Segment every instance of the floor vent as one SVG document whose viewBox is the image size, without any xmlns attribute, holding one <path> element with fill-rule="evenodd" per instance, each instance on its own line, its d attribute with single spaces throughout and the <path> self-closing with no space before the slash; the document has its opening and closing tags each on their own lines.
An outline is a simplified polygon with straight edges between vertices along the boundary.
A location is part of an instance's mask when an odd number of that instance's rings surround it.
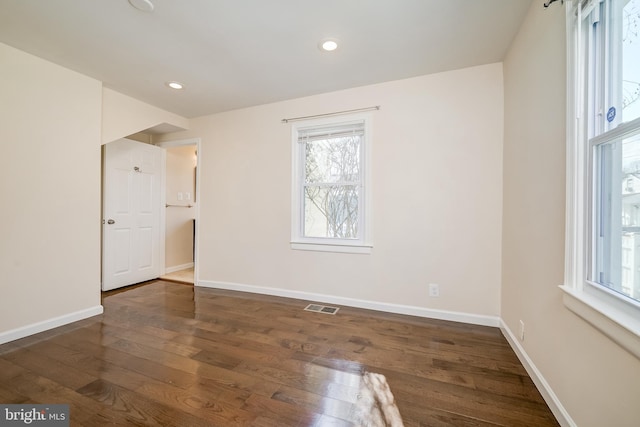
<svg viewBox="0 0 640 427">
<path fill-rule="evenodd" d="M 303 310 L 334 315 L 338 312 L 339 308 L 315 304 L 310 304 Z"/>
</svg>

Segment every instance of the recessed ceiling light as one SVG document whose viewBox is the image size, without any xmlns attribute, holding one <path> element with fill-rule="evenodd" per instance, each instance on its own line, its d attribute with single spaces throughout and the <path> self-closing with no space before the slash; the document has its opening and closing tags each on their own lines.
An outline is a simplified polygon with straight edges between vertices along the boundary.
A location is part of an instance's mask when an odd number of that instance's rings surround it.
<svg viewBox="0 0 640 427">
<path fill-rule="evenodd" d="M 174 81 L 171 81 L 164 83 L 169 87 L 176 90 L 180 90 L 184 88 L 184 85 L 178 82 Z"/>
<path fill-rule="evenodd" d="M 154 9 L 154 4 L 150 1 L 152 0 L 128 0 L 131 5 L 137 9 L 146 12 L 152 12 Z"/>
<path fill-rule="evenodd" d="M 338 40 L 336 39 L 330 38 L 332 39 L 325 39 L 321 40 L 319 44 L 319 48 L 324 51 L 333 51 L 337 49 L 338 47 Z"/>
</svg>

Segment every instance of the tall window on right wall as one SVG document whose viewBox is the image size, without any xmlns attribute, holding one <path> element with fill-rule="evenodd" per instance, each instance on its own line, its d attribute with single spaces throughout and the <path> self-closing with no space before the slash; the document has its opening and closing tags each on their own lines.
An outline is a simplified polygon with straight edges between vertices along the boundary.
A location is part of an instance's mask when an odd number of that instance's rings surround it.
<svg viewBox="0 0 640 427">
<path fill-rule="evenodd" d="M 622 344 L 640 357 L 640 0 L 582 0 L 568 2 L 569 52 L 568 176 L 567 234 L 568 256 L 565 291 L 595 309 L 597 315 L 606 317 L 623 328 L 619 332 L 603 331 L 618 342 L 628 339 L 631 344 Z M 578 310 L 580 315 L 586 316 L 584 310 Z M 599 323 L 589 318 L 591 324 Z M 621 333 L 628 338 L 618 338 Z M 575 301 L 568 305 L 575 308 Z"/>
<path fill-rule="evenodd" d="M 640 120 L 640 7 L 640 0 L 611 0 L 596 4 L 586 18 L 589 22 L 585 36 L 588 42 L 589 72 L 589 103 L 586 117 L 589 125 L 587 130 L 594 172 L 592 186 L 594 216 L 592 220 L 593 246 L 593 259 L 590 277 L 591 281 L 626 298 L 640 302 Z"/>
</svg>

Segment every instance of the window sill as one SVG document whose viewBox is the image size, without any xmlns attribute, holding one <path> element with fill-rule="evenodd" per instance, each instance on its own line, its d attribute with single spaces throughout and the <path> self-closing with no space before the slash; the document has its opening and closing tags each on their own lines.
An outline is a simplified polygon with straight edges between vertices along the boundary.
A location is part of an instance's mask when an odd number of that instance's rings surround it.
<svg viewBox="0 0 640 427">
<path fill-rule="evenodd" d="M 312 251 L 327 252 L 342 253 L 365 254 L 371 254 L 372 250 L 372 246 L 356 245 L 345 245 L 325 244 L 311 243 L 291 242 L 291 249 L 296 250 Z"/>
<path fill-rule="evenodd" d="M 582 290 L 578 290 L 568 286 L 564 285 L 559 288 L 564 292 L 563 299 L 563 303 L 567 308 L 586 321 L 635 356 L 640 359 L 640 320 L 618 309 L 612 304 L 606 302 L 596 296 Z"/>
</svg>

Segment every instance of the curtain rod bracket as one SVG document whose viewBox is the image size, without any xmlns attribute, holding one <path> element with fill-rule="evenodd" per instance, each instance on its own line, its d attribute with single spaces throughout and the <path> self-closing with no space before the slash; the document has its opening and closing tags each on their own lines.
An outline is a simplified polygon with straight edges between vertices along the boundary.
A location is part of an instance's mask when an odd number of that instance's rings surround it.
<svg viewBox="0 0 640 427">
<path fill-rule="evenodd" d="M 547 2 L 543 4 L 544 8 L 547 8 L 552 4 L 557 1 L 559 0 L 548 0 Z M 560 0 L 562 5 L 564 2 L 564 0 Z"/>
</svg>

